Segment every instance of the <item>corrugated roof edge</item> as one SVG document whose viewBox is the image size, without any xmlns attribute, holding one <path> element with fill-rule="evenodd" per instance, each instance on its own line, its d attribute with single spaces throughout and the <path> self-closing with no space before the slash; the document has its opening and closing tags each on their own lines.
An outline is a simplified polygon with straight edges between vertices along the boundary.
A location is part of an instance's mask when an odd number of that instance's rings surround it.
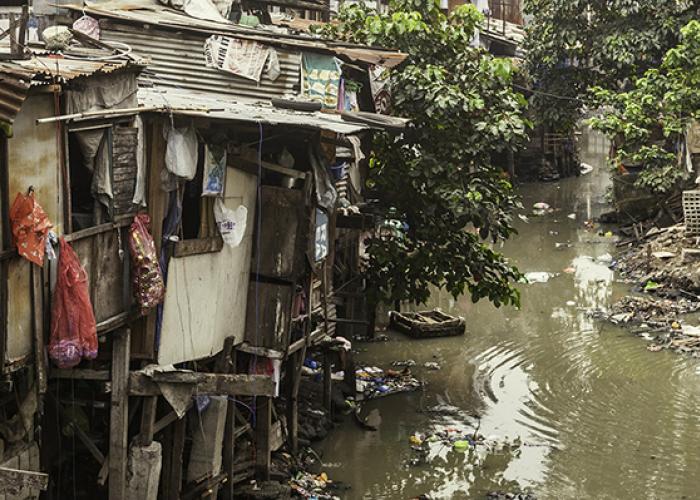
<svg viewBox="0 0 700 500">
<path fill-rule="evenodd" d="M 380 65 L 390 68 L 396 66 L 405 60 L 409 55 L 396 50 L 379 47 L 359 45 L 339 41 L 325 40 L 309 36 L 278 33 L 230 24 L 216 23 L 212 21 L 204 21 L 181 14 L 175 11 L 168 11 L 168 16 L 163 15 L 159 18 L 157 11 L 119 10 L 104 10 L 91 6 L 64 5 L 62 7 L 73 11 L 130 23 L 135 23 L 158 26 L 158 27 L 191 32 L 226 35 L 253 40 L 268 44 L 286 46 L 331 53 L 351 60 Z"/>
<path fill-rule="evenodd" d="M 143 65 L 127 61 L 90 61 L 40 56 L 35 56 L 30 59 L 6 61 L 0 63 L 0 122 L 13 123 L 29 93 L 31 87 L 53 83 L 64 83 L 80 77 L 111 73 L 118 70 L 130 68 L 141 69 Z"/>
</svg>

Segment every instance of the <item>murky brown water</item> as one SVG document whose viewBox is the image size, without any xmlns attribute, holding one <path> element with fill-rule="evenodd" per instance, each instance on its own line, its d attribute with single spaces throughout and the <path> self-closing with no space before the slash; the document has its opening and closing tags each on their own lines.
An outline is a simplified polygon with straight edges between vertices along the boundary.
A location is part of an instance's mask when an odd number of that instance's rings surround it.
<svg viewBox="0 0 700 500">
<path fill-rule="evenodd" d="M 522 286 L 522 310 L 497 309 L 486 303 L 472 305 L 467 297 L 455 303 L 448 295 L 436 294 L 433 304 L 468 318 L 467 336 L 414 342 L 394 333 L 389 342 L 358 346 L 368 350 L 360 355 L 361 361 L 386 367 L 392 360 L 412 358 L 419 364 L 413 371 L 429 383 L 424 392 L 391 396 L 371 403 L 381 411 L 383 422 L 379 432 L 367 432 L 350 423 L 333 432 L 323 446 L 325 468 L 332 478 L 350 483 L 353 489 L 343 497 L 350 499 L 407 499 L 423 493 L 439 499 L 483 498 L 489 490 L 532 491 L 541 499 L 655 499 L 700 498 L 697 474 L 700 469 L 700 373 L 698 361 L 668 352 L 652 353 L 645 350 L 645 342 L 617 328 L 588 318 L 584 309 L 605 306 L 627 290 L 597 258 L 615 250 L 612 240 L 585 230 L 583 221 L 606 210 L 605 192 L 609 182 L 603 162 L 604 146 L 594 138 L 584 138 L 583 156 L 597 167 L 590 175 L 553 184 L 524 186 L 521 190 L 525 207 L 542 200 L 560 211 L 517 225 L 520 232 L 503 250 L 524 271 L 560 272 L 573 265 L 575 274 L 563 273 L 547 282 Z M 411 433 L 436 428 L 474 429 L 480 416 L 480 432 L 498 442 L 519 439 L 524 444 L 517 449 L 480 446 L 464 454 L 443 446 L 434 446 L 425 464 L 411 467 L 408 462 L 416 456 L 407 443 Z M 437 361 L 444 367 L 435 373 L 420 367 L 425 361 Z M 447 412 L 425 412 L 436 405 L 443 405 Z M 573 246 L 557 249 L 555 244 L 569 241 Z M 576 221 L 566 217 L 576 212 Z"/>
</svg>

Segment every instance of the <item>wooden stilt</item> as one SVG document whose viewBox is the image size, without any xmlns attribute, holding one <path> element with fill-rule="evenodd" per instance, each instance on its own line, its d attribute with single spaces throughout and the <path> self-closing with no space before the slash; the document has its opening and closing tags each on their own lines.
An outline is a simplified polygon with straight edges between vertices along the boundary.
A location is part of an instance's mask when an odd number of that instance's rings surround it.
<svg viewBox="0 0 700 500">
<path fill-rule="evenodd" d="M 31 304 L 33 316 L 32 321 L 32 326 L 35 348 L 35 367 L 37 379 L 37 387 L 40 395 L 45 394 L 47 389 L 47 371 L 44 351 L 43 306 L 43 273 L 41 268 L 31 265 L 31 276 L 32 280 L 31 297 L 32 304 Z"/>
<path fill-rule="evenodd" d="M 171 447 L 168 462 L 169 469 L 164 472 L 164 483 L 163 500 L 180 500 L 181 495 L 183 471 L 183 455 L 185 443 L 186 431 L 186 425 L 187 415 L 176 421 L 173 425 Z"/>
<path fill-rule="evenodd" d="M 234 496 L 235 450 L 236 428 L 235 407 L 234 396 L 230 396 L 228 400 L 222 456 L 222 473 L 226 475 L 226 479 L 221 485 L 221 493 L 223 500 L 233 500 Z M 225 341 L 223 350 L 221 356 L 216 365 L 216 370 L 225 373 L 235 373 L 236 369 L 235 351 L 234 346 L 235 341 L 234 337 L 228 337 Z"/>
<path fill-rule="evenodd" d="M 139 441 L 142 446 L 148 446 L 152 443 L 155 430 L 155 425 L 157 405 L 158 397 L 156 396 L 145 397 L 143 400 Z"/>
<path fill-rule="evenodd" d="M 329 415 L 332 411 L 332 401 L 331 397 L 332 393 L 332 379 L 331 358 L 331 354 L 328 350 L 324 350 L 323 357 L 323 402 L 324 406 L 329 413 Z"/>
<path fill-rule="evenodd" d="M 287 401 L 286 414 L 288 446 L 293 455 L 297 453 L 298 449 L 298 394 L 299 384 L 297 380 L 300 377 L 299 364 L 298 360 L 301 353 L 297 352 L 290 355 L 286 362 L 286 397 Z"/>
<path fill-rule="evenodd" d="M 110 429 L 109 472 L 109 500 L 122 500 L 126 498 L 126 479 L 128 443 L 128 393 L 130 342 L 130 330 L 126 329 L 114 334 L 113 338 L 111 396 Z"/>
<path fill-rule="evenodd" d="M 260 481 L 264 481 L 269 480 L 271 460 L 270 445 L 272 421 L 272 408 L 271 397 L 256 397 L 256 427 L 255 431 L 256 437 L 256 478 Z"/>
</svg>

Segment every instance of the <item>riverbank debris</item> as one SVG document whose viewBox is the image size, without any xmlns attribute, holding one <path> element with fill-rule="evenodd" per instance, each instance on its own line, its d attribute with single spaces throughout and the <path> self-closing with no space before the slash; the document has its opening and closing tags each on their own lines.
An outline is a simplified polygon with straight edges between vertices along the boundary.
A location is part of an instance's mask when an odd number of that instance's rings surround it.
<svg viewBox="0 0 700 500">
<path fill-rule="evenodd" d="M 549 204 L 542 202 L 538 202 L 533 205 L 532 215 L 537 216 L 541 216 L 552 213 L 555 211 Z"/>
<path fill-rule="evenodd" d="M 358 400 L 364 399 L 369 400 L 404 392 L 410 392 L 423 388 L 424 383 L 413 377 L 409 368 L 407 367 L 400 371 L 396 370 L 384 370 L 380 368 L 371 366 L 360 367 L 356 371 L 356 387 Z"/>
<path fill-rule="evenodd" d="M 689 314 L 700 310 L 700 302 L 696 302 L 683 298 L 677 300 L 659 299 L 643 296 L 626 296 L 614 303 L 608 311 L 597 310 L 591 312 L 592 317 L 603 318 L 614 324 L 645 325 L 651 328 L 657 328 L 670 327 L 677 322 L 682 315 Z"/>
<path fill-rule="evenodd" d="M 615 267 L 622 276 L 635 282 L 639 288 L 658 296 L 675 300 L 682 297 L 700 301 L 700 252 L 698 248 L 698 238 L 687 236 L 684 225 L 676 225 L 666 228 L 653 228 L 645 234 L 638 245 L 634 246 L 628 241 L 629 249 L 619 257 Z"/>
<path fill-rule="evenodd" d="M 544 283 L 548 282 L 552 278 L 558 276 L 558 273 L 544 272 L 527 272 L 524 276 L 524 283 L 530 284 L 537 283 Z"/>
<path fill-rule="evenodd" d="M 325 500 L 340 500 L 340 497 L 329 492 L 335 489 L 335 483 L 329 479 L 327 474 L 324 471 L 317 475 L 304 471 L 300 471 L 290 480 L 289 484 L 293 493 L 299 497 L 308 499 Z"/>
<path fill-rule="evenodd" d="M 537 498 L 534 494 L 528 493 L 509 493 L 503 492 L 497 491 L 499 492 L 490 492 L 486 495 L 487 500 L 537 500 Z"/>
<path fill-rule="evenodd" d="M 700 327 L 687 324 L 683 322 L 683 316 L 700 310 L 700 302 L 695 302 L 683 298 L 676 300 L 665 299 L 661 300 L 648 297 L 627 296 L 613 305 L 609 311 L 592 311 L 591 316 L 605 319 L 614 324 L 632 327 L 631 332 L 650 341 L 647 350 L 654 352 L 669 349 L 677 352 L 688 353 L 700 358 Z"/>
</svg>

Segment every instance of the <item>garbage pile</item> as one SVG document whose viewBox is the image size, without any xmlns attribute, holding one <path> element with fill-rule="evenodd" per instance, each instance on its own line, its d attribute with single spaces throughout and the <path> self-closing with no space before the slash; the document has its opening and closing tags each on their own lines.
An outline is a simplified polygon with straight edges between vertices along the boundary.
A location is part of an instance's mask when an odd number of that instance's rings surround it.
<svg viewBox="0 0 700 500">
<path fill-rule="evenodd" d="M 534 494 L 528 493 L 511 493 L 503 492 L 497 491 L 499 492 L 490 492 L 486 495 L 487 500 L 536 500 L 537 498 Z"/>
<path fill-rule="evenodd" d="M 651 328 L 669 328 L 678 321 L 681 315 L 692 313 L 700 310 L 700 302 L 696 302 L 683 298 L 674 301 L 669 299 L 656 299 L 651 297 L 633 296 L 627 296 L 613 304 L 609 311 L 596 310 L 591 313 L 593 317 L 606 319 L 614 324 L 633 325 L 645 325 Z"/>
<path fill-rule="evenodd" d="M 335 490 L 335 484 L 330 480 L 324 471 L 317 475 L 304 471 L 299 471 L 295 476 L 290 479 L 289 483 L 294 497 L 298 497 L 310 499 L 325 500 L 339 500 L 340 497 L 330 493 Z"/>
<path fill-rule="evenodd" d="M 399 393 L 406 392 L 415 391 L 423 387 L 424 383 L 413 377 L 409 366 L 404 366 L 402 370 L 396 370 L 390 369 L 384 370 L 380 368 L 371 366 L 356 368 L 356 380 L 357 400 L 368 399 L 373 399 Z"/>
<path fill-rule="evenodd" d="M 674 323 L 671 328 L 666 331 L 660 332 L 655 336 L 651 338 L 651 343 L 646 347 L 650 351 L 655 352 L 667 349 L 677 352 L 691 355 L 694 357 L 700 357 L 700 327 L 683 324 Z M 640 335 L 645 332 L 639 332 Z"/>
<path fill-rule="evenodd" d="M 700 243 L 697 238 L 686 237 L 684 225 L 677 225 L 661 229 L 653 228 L 644 235 L 643 243 L 632 247 L 617 260 L 616 269 L 622 276 L 635 282 L 640 289 L 661 297 L 673 299 L 684 297 L 700 302 Z"/>
<path fill-rule="evenodd" d="M 631 326 L 631 332 L 650 341 L 647 349 L 653 352 L 667 349 L 690 354 L 700 358 L 700 328 L 685 323 L 681 316 L 699 311 L 700 303 L 683 298 L 674 301 L 669 299 L 660 300 L 649 297 L 628 296 L 615 303 L 609 311 L 592 311 L 591 316 L 611 321 L 610 323 Z"/>
</svg>

